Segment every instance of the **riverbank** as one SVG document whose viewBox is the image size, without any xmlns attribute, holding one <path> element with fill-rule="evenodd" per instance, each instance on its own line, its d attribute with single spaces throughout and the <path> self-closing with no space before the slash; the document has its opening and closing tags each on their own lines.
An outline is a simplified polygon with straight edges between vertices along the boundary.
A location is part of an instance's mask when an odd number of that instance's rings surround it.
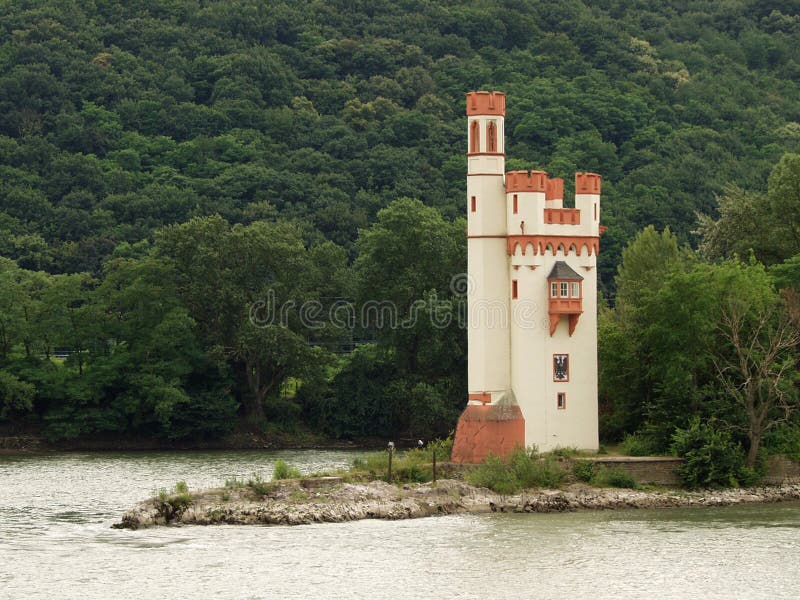
<svg viewBox="0 0 800 600">
<path fill-rule="evenodd" d="M 279 432 L 269 434 L 257 432 L 242 431 L 214 440 L 188 440 L 178 441 L 130 436 L 111 435 L 52 442 L 41 436 L 34 434 L 10 435 L 0 436 L 0 455 L 17 455 L 64 452 L 194 451 L 211 450 L 370 450 L 385 447 L 385 441 L 374 439 L 344 440 L 328 438 L 308 432 L 293 433 Z"/>
<path fill-rule="evenodd" d="M 230 487 L 160 496 L 140 503 L 125 513 L 115 528 L 138 529 L 163 525 L 294 525 L 374 519 L 398 520 L 459 513 L 485 513 L 490 512 L 539 513 L 593 510 L 726 506 L 750 503 L 773 503 L 800 499 L 800 483 L 737 489 L 692 491 L 668 490 L 650 491 L 595 487 L 577 483 L 558 490 L 537 489 L 506 496 L 456 480 L 444 480 L 434 483 L 407 484 L 399 486 L 380 481 L 365 483 L 347 483 L 336 477 L 287 480 L 250 486 Z"/>
</svg>

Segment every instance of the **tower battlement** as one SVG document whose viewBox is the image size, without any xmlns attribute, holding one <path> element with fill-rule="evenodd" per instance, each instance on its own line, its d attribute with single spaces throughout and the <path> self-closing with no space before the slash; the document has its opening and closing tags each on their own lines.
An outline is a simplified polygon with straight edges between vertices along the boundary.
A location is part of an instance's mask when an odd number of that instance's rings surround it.
<svg viewBox="0 0 800 600">
<path fill-rule="evenodd" d="M 547 180 L 547 175 L 544 171 L 528 170 L 518 170 L 514 171 L 510 171 L 506 173 L 506 193 L 519 192 L 546 192 Z"/>
<path fill-rule="evenodd" d="M 601 189 L 601 177 L 599 174 L 586 172 L 578 172 L 575 176 L 575 194 L 585 194 L 600 195 Z"/>
<path fill-rule="evenodd" d="M 466 112 L 467 116 L 490 115 L 505 116 L 506 97 L 505 93 L 493 91 L 474 91 L 466 94 L 467 101 L 466 106 Z"/>
<path fill-rule="evenodd" d="M 546 193 L 545 200 L 552 201 L 559 200 L 563 201 L 564 195 L 564 180 L 561 178 L 554 178 L 549 180 L 548 178 L 545 193 Z"/>
</svg>

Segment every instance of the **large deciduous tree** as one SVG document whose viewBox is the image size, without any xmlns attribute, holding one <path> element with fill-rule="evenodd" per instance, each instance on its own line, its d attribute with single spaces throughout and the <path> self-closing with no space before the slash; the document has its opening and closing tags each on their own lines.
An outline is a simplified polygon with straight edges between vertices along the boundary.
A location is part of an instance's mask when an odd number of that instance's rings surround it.
<svg viewBox="0 0 800 600">
<path fill-rule="evenodd" d="M 290 223 L 258 221 L 248 226 L 231 226 L 219 216 L 193 219 L 187 223 L 162 229 L 157 237 L 156 248 L 159 254 L 174 261 L 179 294 L 199 325 L 205 344 L 220 351 L 229 363 L 237 380 L 240 400 L 245 416 L 255 424 L 263 422 L 265 400 L 274 395 L 290 377 L 312 377 L 314 368 L 323 369 L 308 343 L 318 323 L 309 323 L 303 316 L 304 302 L 318 301 L 319 291 L 325 289 L 332 293 L 331 283 L 340 279 L 346 256 L 328 241 L 308 249 L 298 227 Z"/>
<path fill-rule="evenodd" d="M 746 464 L 752 468 L 756 462 L 764 434 L 779 424 L 788 421 L 798 408 L 796 357 L 794 351 L 800 341 L 800 333 L 779 305 L 776 297 L 773 302 L 766 306 L 757 307 L 733 297 L 723 306 L 719 326 L 722 335 L 728 346 L 728 352 L 718 354 L 714 362 L 724 389 L 730 397 L 744 412 L 745 422 L 734 424 L 745 431 L 749 444 Z"/>
</svg>

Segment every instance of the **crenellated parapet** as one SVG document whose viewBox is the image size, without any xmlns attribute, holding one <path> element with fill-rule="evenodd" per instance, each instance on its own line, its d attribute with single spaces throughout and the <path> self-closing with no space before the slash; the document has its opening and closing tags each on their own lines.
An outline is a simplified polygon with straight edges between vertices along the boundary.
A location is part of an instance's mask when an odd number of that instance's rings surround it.
<svg viewBox="0 0 800 600">
<path fill-rule="evenodd" d="M 516 170 L 505 173 L 505 186 L 507 210 L 507 228 L 509 236 L 568 237 L 598 237 L 601 233 L 599 225 L 599 193 L 601 181 L 601 176 L 593 173 L 576 173 L 575 208 L 563 208 L 564 190 L 564 180 L 559 178 L 549 178 L 546 172 L 537 170 Z M 592 250 L 597 243 L 591 242 Z"/>
<path fill-rule="evenodd" d="M 493 91 L 475 91 L 466 94 L 467 101 L 466 106 L 466 116 L 486 115 L 505 116 L 506 98 L 505 93 Z"/>
<path fill-rule="evenodd" d="M 601 177 L 599 174 L 586 172 L 580 172 L 575 174 L 575 194 L 583 194 L 600 195 L 601 191 Z"/>
<path fill-rule="evenodd" d="M 547 185 L 547 175 L 544 171 L 530 170 L 517 170 L 515 171 L 510 171 L 506 173 L 506 193 L 545 193 Z"/>
</svg>

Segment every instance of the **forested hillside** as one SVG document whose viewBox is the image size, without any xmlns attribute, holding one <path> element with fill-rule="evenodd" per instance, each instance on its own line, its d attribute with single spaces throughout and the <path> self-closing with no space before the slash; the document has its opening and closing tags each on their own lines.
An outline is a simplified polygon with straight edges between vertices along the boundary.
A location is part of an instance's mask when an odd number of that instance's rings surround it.
<svg viewBox="0 0 800 600">
<path fill-rule="evenodd" d="M 569 180 L 577 169 L 604 175 L 604 224 L 600 286 L 613 305 L 622 250 L 645 225 L 671 229 L 679 245 L 697 246 L 698 212 L 707 213 L 706 228 L 717 219 L 717 197 L 733 190 L 765 194 L 768 175 L 786 152 L 800 152 L 800 2 L 743 0 L 646 2 L 554 0 L 412 1 L 103 1 L 33 0 L 0 2 L 0 257 L 0 421 L 13 428 L 41 427 L 52 439 L 115 432 L 175 438 L 221 435 L 237 424 L 306 427 L 335 436 L 448 433 L 465 399 L 464 332 L 458 328 L 383 332 L 309 328 L 299 317 L 284 327 L 246 328 L 247 307 L 277 288 L 285 299 L 388 299 L 406 309 L 414 298 L 459 305 L 449 279 L 465 269 L 463 226 L 466 160 L 464 93 L 477 88 L 506 91 L 509 168 L 535 167 Z M 377 342 L 346 356 L 331 354 L 356 338 L 374 336 Z M 65 351 L 66 361 L 50 359 L 55 348 Z M 382 252 L 388 242 L 400 253 Z"/>
</svg>

